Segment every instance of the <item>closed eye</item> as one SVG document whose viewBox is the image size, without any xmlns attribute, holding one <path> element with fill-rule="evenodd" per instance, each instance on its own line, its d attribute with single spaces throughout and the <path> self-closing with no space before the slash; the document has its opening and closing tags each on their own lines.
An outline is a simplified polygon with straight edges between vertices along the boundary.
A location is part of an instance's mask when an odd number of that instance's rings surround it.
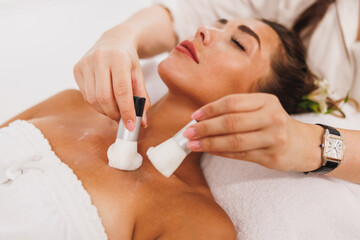
<svg viewBox="0 0 360 240">
<path fill-rule="evenodd" d="M 233 42 L 243 51 L 245 51 L 246 50 L 244 46 L 240 43 L 233 37 L 231 39 L 232 43 Z"/>
</svg>

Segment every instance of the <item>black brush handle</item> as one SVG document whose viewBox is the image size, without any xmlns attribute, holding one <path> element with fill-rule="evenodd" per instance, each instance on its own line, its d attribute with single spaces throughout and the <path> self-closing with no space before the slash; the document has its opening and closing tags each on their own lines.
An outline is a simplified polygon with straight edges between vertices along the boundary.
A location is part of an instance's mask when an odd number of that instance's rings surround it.
<svg viewBox="0 0 360 240">
<path fill-rule="evenodd" d="M 138 117 L 142 117 L 143 115 L 144 108 L 146 100 L 146 98 L 135 96 L 133 97 L 134 101 L 134 105 L 137 118 Z"/>
</svg>

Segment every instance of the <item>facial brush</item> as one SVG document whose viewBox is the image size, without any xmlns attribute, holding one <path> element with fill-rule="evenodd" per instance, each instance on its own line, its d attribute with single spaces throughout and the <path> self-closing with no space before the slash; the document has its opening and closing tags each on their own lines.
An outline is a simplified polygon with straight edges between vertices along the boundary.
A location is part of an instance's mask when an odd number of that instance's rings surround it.
<svg viewBox="0 0 360 240">
<path fill-rule="evenodd" d="M 142 117 L 146 99 L 141 97 L 134 96 L 134 102 L 136 114 L 136 125 L 133 133 L 126 129 L 126 128 L 120 118 L 116 141 L 108 148 L 107 154 L 109 161 L 109 166 L 117 169 L 130 171 L 138 169 L 142 163 L 142 157 L 137 151 L 137 142 L 139 133 L 141 126 Z"/>
<path fill-rule="evenodd" d="M 162 174 L 166 177 L 169 177 L 180 165 L 185 158 L 191 151 L 185 144 L 190 140 L 183 136 L 183 133 L 187 127 L 197 122 L 193 120 L 189 123 L 171 138 L 162 143 L 155 147 L 150 147 L 146 153 L 149 159 L 155 168 Z"/>
</svg>

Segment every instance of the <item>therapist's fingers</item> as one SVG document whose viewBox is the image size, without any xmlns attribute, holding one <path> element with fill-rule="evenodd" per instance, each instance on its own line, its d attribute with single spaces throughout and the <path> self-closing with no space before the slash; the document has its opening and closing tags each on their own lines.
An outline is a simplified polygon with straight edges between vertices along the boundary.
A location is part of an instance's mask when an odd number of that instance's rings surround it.
<svg viewBox="0 0 360 240">
<path fill-rule="evenodd" d="M 208 104 L 202 107 L 198 110 L 192 114 L 192 118 L 199 121 L 211 118 L 222 115 L 228 113 L 244 112 L 255 111 L 263 107 L 266 101 L 266 100 L 268 94 L 270 98 L 270 94 L 258 93 L 253 93 L 249 94 L 235 94 L 226 96 L 214 102 Z"/>
<path fill-rule="evenodd" d="M 114 96 L 113 91 L 111 75 L 110 70 L 106 67 L 102 65 L 99 64 L 99 65 L 95 67 L 95 74 L 96 94 L 96 98 L 98 103 L 101 107 L 105 114 L 114 120 L 119 120 L 120 118 L 120 113 Z"/>
<path fill-rule="evenodd" d="M 265 113 L 261 110 L 260 111 L 241 113 L 237 113 L 225 114 L 220 116 L 205 120 L 199 122 L 188 127 L 184 133 L 184 136 L 190 139 L 198 139 L 211 136 L 218 135 L 222 135 L 226 134 L 235 133 L 255 131 L 266 127 L 270 122 L 270 118 L 264 117 Z"/>
<path fill-rule="evenodd" d="M 262 131 L 256 131 L 254 132 L 242 133 L 210 137 L 197 140 L 192 140 L 187 143 L 188 148 L 195 152 L 239 152 L 252 150 L 266 148 L 271 146 L 274 142 L 274 138 L 270 134 L 266 134 Z"/>
<path fill-rule="evenodd" d="M 142 97 L 146 98 L 143 115 L 142 118 L 142 126 L 145 127 L 147 126 L 147 112 L 151 105 L 150 99 L 145 86 L 145 83 L 140 64 L 137 64 L 134 70 L 132 75 L 133 77 L 133 94 L 136 96 Z"/>
<path fill-rule="evenodd" d="M 132 85 L 131 72 L 131 66 L 126 64 L 116 64 L 111 67 L 112 81 L 114 95 L 120 111 L 121 118 L 124 124 L 129 131 L 133 131 L 135 128 L 135 123 L 136 121 L 134 105 Z"/>
<path fill-rule="evenodd" d="M 94 73 L 87 67 L 89 66 L 85 66 L 83 71 L 83 75 L 86 80 L 84 86 L 85 87 L 86 101 L 97 111 L 103 114 L 105 114 L 105 113 L 99 104 L 98 104 L 96 96 L 96 87 Z"/>
</svg>

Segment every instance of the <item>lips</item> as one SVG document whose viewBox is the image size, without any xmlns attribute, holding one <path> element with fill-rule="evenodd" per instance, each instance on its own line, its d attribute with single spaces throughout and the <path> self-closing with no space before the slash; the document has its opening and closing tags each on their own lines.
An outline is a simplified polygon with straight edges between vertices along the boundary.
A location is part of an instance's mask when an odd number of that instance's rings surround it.
<svg viewBox="0 0 360 240">
<path fill-rule="evenodd" d="M 175 48 L 178 50 L 191 58 L 197 63 L 199 63 L 199 62 L 194 45 L 191 41 L 187 40 L 186 40 L 182 42 Z"/>
</svg>

